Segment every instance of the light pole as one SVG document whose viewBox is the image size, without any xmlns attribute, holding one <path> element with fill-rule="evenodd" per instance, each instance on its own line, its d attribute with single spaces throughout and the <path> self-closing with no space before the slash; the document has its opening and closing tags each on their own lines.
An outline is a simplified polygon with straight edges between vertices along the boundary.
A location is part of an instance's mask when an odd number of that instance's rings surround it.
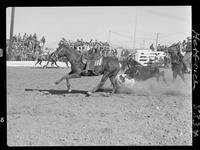
<svg viewBox="0 0 200 150">
<path fill-rule="evenodd" d="M 12 43 L 14 41 L 12 41 L 14 26 L 14 19 L 15 9 L 16 8 L 12 7 L 11 14 L 11 19 L 10 32 L 9 46 L 8 52 L 10 55 L 11 51 Z"/>
<path fill-rule="evenodd" d="M 155 47 L 157 51 L 157 47 L 159 34 L 160 33 L 156 33 L 156 40 Z"/>
<path fill-rule="evenodd" d="M 136 33 L 137 19 L 137 9 L 136 7 L 135 20 L 134 32 L 133 43 L 133 48 L 135 51 L 135 45 L 136 37 Z"/>
</svg>

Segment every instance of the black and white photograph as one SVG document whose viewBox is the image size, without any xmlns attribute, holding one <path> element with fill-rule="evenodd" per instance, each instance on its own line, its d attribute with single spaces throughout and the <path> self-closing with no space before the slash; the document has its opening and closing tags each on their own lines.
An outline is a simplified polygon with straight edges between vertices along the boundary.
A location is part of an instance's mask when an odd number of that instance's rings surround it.
<svg viewBox="0 0 200 150">
<path fill-rule="evenodd" d="M 3 49 L 0 48 L 0 57 L 3 57 Z"/>
<path fill-rule="evenodd" d="M 176 5 L 174 6 L 69 6 L 58 7 L 54 6 L 30 7 L 6 7 L 6 48 L 3 54 L 6 58 L 6 106 L 7 147 L 30 146 L 193 146 L 192 92 L 195 87 L 192 83 L 193 76 L 192 55 L 193 40 L 192 31 L 192 5 Z M 197 32 L 195 37 L 200 38 Z"/>
</svg>

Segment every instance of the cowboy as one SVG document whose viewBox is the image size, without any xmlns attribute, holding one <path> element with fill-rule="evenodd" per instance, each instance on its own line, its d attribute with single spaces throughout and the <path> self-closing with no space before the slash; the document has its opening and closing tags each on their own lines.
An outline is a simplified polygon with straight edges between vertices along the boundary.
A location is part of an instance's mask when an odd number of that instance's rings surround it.
<svg viewBox="0 0 200 150">
<path fill-rule="evenodd" d="M 150 47 L 150 49 L 154 51 L 154 49 L 153 42 Z"/>
<path fill-rule="evenodd" d="M 192 51 L 192 46 L 191 37 L 187 37 L 186 49 L 186 53 L 187 51 L 190 52 Z"/>
<path fill-rule="evenodd" d="M 161 50 L 161 45 L 159 44 L 158 43 L 157 48 L 158 51 Z"/>
<path fill-rule="evenodd" d="M 98 58 L 99 54 L 98 48 L 96 47 L 94 47 L 88 51 L 88 53 L 86 65 L 86 71 L 85 71 L 87 75 L 89 70 L 93 72 L 92 73 L 95 75 L 99 75 L 94 71 L 95 69 L 95 62 Z"/>
<path fill-rule="evenodd" d="M 183 49 L 186 49 L 186 44 L 187 46 L 186 40 L 183 40 L 182 45 Z"/>
</svg>

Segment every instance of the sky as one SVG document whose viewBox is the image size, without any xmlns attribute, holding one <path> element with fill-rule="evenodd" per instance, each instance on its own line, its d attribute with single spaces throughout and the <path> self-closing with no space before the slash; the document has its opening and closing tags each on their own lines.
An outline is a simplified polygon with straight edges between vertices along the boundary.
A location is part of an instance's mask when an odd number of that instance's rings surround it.
<svg viewBox="0 0 200 150">
<path fill-rule="evenodd" d="M 191 6 L 122 6 L 118 7 L 116 6 L 110 7 L 106 6 L 100 7 L 92 7 L 87 7 L 15 7 L 14 32 L 14 36 L 19 34 L 24 35 L 24 33 L 31 34 L 36 33 L 39 39 L 41 39 L 43 35 L 46 39 L 46 47 L 52 48 L 56 48 L 61 38 L 63 37 L 70 40 L 82 39 L 86 41 L 90 41 L 90 39 L 96 39 L 104 42 L 108 41 L 113 47 L 122 46 L 126 48 L 138 48 L 143 47 L 148 48 L 152 42 L 155 45 L 157 37 L 159 44 L 169 45 L 179 41 L 183 41 L 187 37 L 191 35 Z M 6 35 L 9 39 L 11 16 L 11 7 L 6 8 Z"/>
</svg>

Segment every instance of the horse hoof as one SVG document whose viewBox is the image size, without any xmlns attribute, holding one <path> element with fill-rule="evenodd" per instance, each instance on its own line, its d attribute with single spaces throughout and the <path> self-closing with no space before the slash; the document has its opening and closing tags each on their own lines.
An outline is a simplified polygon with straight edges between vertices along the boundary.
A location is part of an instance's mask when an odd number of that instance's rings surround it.
<svg viewBox="0 0 200 150">
<path fill-rule="evenodd" d="M 93 93 L 88 91 L 86 94 L 86 96 L 91 96 L 92 94 Z"/>
</svg>

